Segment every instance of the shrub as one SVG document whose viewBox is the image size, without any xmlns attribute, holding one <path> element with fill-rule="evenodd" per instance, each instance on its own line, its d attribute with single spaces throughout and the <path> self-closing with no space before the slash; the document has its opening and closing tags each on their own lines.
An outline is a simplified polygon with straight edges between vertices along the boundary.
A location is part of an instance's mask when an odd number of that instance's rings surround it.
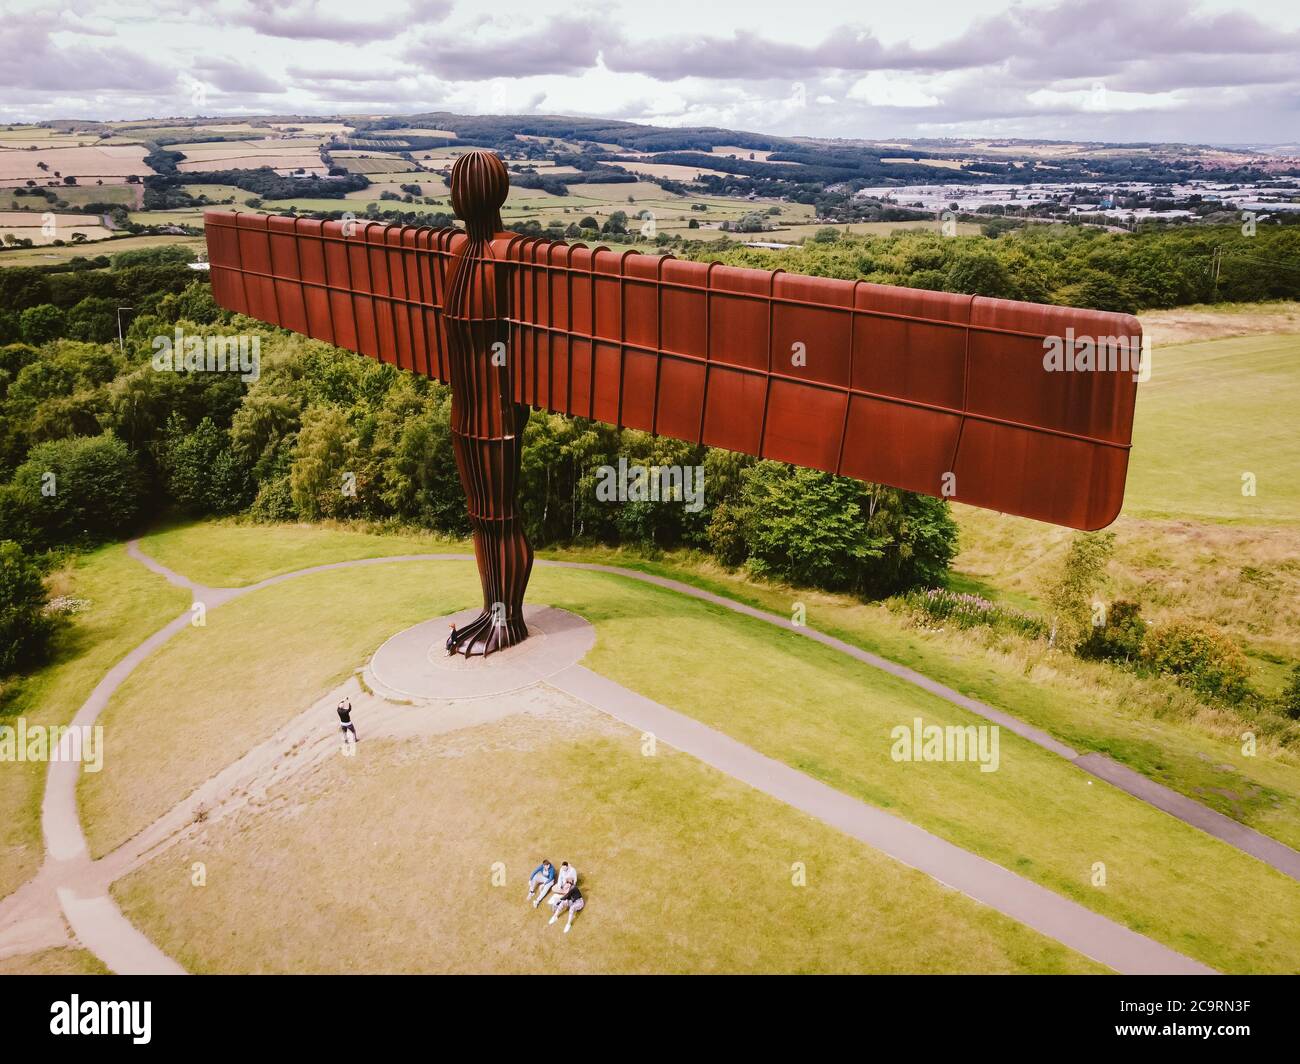
<svg viewBox="0 0 1300 1064">
<path fill-rule="evenodd" d="M 249 510 L 249 514 L 253 520 L 265 522 L 291 521 L 297 519 L 297 512 L 294 504 L 289 475 L 284 475 L 263 481 Z"/>
<path fill-rule="evenodd" d="M 55 624 L 53 616 L 45 612 L 45 591 L 39 569 L 16 542 L 0 540 L 0 676 L 44 659 Z"/>
<path fill-rule="evenodd" d="M 1104 578 L 1106 568 L 1114 548 L 1115 536 L 1112 532 L 1076 533 L 1058 572 L 1050 575 L 1045 584 L 1043 597 L 1050 624 L 1049 643 L 1065 651 L 1073 651 L 1091 634 L 1092 596 Z"/>
<path fill-rule="evenodd" d="M 1293 667 L 1291 678 L 1281 697 L 1281 712 L 1287 717 L 1293 720 L 1300 720 L 1300 663 Z"/>
<path fill-rule="evenodd" d="M 1016 632 L 1031 638 L 1039 638 L 1046 634 L 1046 624 L 1040 618 L 996 604 L 976 594 L 955 592 L 945 589 L 934 588 L 908 594 L 904 601 L 912 611 L 928 620 L 950 624 L 959 628 L 988 627 Z"/>
<path fill-rule="evenodd" d="M 31 450 L 26 461 L 16 470 L 12 483 L 4 489 L 5 503 L 0 509 L 0 534 L 31 546 L 44 547 L 73 542 L 92 542 L 122 537 L 133 529 L 144 503 L 146 484 L 134 455 L 122 441 L 108 433 L 95 437 L 74 437 L 41 444 Z"/>
<path fill-rule="evenodd" d="M 1202 695 L 1237 703 L 1249 693 L 1249 668 L 1244 654 L 1227 636 L 1215 629 L 1198 622 L 1180 619 L 1155 627 L 1145 637 L 1142 655 L 1145 662 L 1156 671 L 1171 676 L 1178 682 Z"/>
<path fill-rule="evenodd" d="M 1079 656 L 1095 660 L 1133 662 L 1140 660 L 1147 625 L 1140 616 L 1140 605 L 1136 602 L 1121 600 L 1113 603 L 1107 612 L 1104 624 L 1093 628 L 1077 649 Z"/>
</svg>

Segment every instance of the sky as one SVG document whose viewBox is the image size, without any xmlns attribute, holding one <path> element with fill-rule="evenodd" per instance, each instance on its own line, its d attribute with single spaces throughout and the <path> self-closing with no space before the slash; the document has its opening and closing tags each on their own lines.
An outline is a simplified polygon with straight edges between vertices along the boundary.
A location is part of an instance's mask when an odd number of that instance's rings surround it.
<svg viewBox="0 0 1300 1064">
<path fill-rule="evenodd" d="M 79 0 L 74 8 L 45 0 L 0 0 L 0 122 L 36 121 L 53 118 L 125 119 L 240 114 L 405 114 L 435 110 L 472 114 L 569 114 L 670 125 L 714 125 L 772 134 L 835 137 L 1003 137 L 1243 144 L 1300 143 L 1300 3 L 1295 0 L 1031 0 L 914 0 L 907 2 L 800 0 L 493 0 Z"/>
</svg>

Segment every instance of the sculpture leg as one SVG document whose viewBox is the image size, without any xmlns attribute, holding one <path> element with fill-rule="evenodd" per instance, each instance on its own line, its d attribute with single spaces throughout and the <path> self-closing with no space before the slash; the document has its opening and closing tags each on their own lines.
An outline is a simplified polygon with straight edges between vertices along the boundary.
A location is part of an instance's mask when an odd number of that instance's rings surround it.
<svg viewBox="0 0 1300 1064">
<path fill-rule="evenodd" d="M 478 617 L 458 630 L 449 643 L 449 651 L 468 655 L 486 654 L 519 643 L 528 636 L 522 613 L 523 599 L 532 566 L 533 552 L 525 534 L 518 499 L 518 492 L 524 427 L 530 410 L 525 406 L 510 403 L 514 431 L 509 436 L 493 438 L 456 430 L 457 419 L 453 411 L 452 445 L 466 494 L 483 595 L 483 609 Z"/>
</svg>

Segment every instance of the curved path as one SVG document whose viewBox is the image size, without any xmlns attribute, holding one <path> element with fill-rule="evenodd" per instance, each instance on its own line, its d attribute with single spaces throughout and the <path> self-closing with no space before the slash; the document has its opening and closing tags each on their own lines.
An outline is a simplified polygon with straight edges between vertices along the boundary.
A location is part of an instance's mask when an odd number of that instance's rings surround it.
<svg viewBox="0 0 1300 1064">
<path fill-rule="evenodd" d="M 578 665 L 570 665 L 546 682 L 806 812 L 1122 973 L 1208 973 L 1213 970 L 886 812 L 862 803 L 683 715 L 640 696 Z M 0 953 L 18 952 L 6 944 L 50 942 L 59 909 L 81 943 L 116 972 L 180 974 L 184 971 L 124 918 L 107 892 L 109 884 L 121 874 L 121 861 L 90 861 L 76 803 L 77 763 L 51 762 L 41 812 L 48 857 L 36 877 L 0 902 Z M 1294 878 L 1300 878 L 1300 854 L 1098 755 L 1082 756 L 1041 730 L 887 660 L 811 628 L 792 626 L 783 618 L 677 581 L 609 565 L 539 560 L 536 564 L 610 573 L 663 587 L 776 625 L 839 650 L 1012 731 L 1126 791 L 1253 855 Z M 210 608 L 278 583 L 317 572 L 399 562 L 473 560 L 468 553 L 411 554 L 328 563 L 274 576 L 240 588 L 213 588 L 195 583 L 144 554 L 134 539 L 127 546 L 130 555 Z M 134 649 L 106 675 L 72 720 L 77 727 L 93 724 L 116 689 L 145 658 L 191 622 L 189 610 Z"/>
</svg>

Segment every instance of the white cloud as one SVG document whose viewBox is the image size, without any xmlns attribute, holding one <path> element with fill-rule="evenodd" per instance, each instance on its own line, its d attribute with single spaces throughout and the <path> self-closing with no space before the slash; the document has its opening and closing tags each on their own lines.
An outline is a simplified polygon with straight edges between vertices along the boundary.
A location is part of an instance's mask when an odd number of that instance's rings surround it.
<svg viewBox="0 0 1300 1064">
<path fill-rule="evenodd" d="M 875 107 L 912 108 L 926 108 L 938 106 L 941 102 L 938 96 L 933 95 L 923 87 L 929 79 L 892 72 L 874 71 L 852 84 L 846 95 L 849 99 L 863 102 Z"/>
<path fill-rule="evenodd" d="M 177 113 L 185 76 L 205 83 L 210 113 L 419 111 L 575 113 L 676 125 L 717 124 L 783 134 L 878 137 L 934 132 L 1144 140 L 1293 141 L 1300 95 L 1300 6 L 1289 0 L 1256 0 L 1246 7 L 1220 0 L 931 0 L 927 4 L 847 9 L 840 0 L 800 0 L 797 10 L 743 0 L 498 0 L 490 10 L 466 0 L 267 0 L 82 0 L 74 11 L 56 14 L 46 0 L 0 0 L 0 115 L 4 120 L 145 117 Z"/>
</svg>

